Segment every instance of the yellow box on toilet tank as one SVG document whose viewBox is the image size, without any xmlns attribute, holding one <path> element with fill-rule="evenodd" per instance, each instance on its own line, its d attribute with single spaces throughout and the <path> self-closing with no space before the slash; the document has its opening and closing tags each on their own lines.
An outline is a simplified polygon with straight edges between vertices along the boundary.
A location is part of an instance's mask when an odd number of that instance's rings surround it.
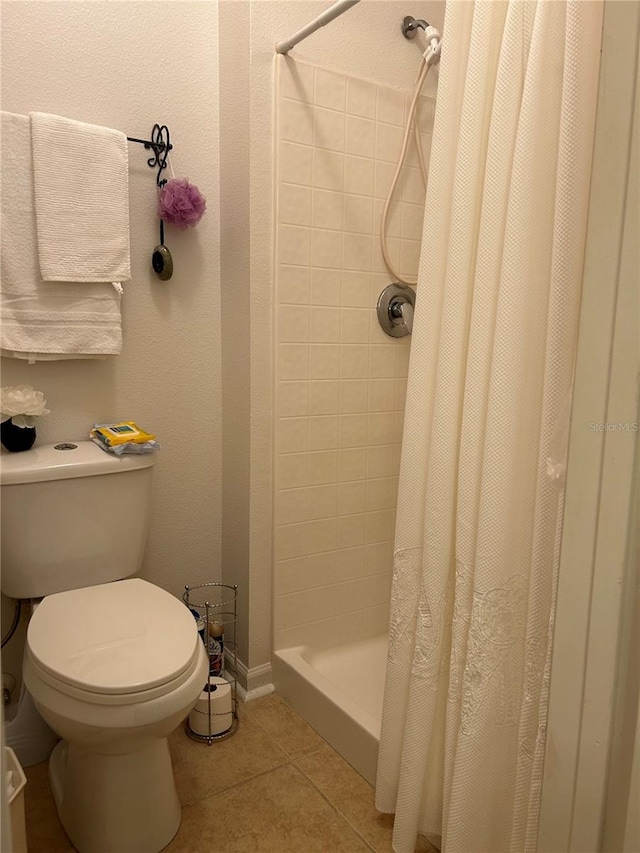
<svg viewBox="0 0 640 853">
<path fill-rule="evenodd" d="M 104 424 L 96 427 L 91 431 L 91 435 L 110 447 L 114 447 L 122 444 L 129 443 L 141 444 L 155 439 L 155 435 L 147 433 L 141 429 L 133 422 L 121 422 L 113 424 Z"/>
</svg>

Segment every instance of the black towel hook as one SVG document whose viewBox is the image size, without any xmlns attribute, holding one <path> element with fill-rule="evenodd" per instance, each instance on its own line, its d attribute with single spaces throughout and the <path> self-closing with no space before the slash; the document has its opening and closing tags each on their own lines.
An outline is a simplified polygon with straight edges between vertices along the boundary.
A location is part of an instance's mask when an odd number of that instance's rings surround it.
<svg viewBox="0 0 640 853">
<path fill-rule="evenodd" d="M 150 140 L 127 137 L 128 140 L 144 145 L 145 149 L 153 151 L 153 156 L 147 160 L 148 167 L 157 168 L 156 185 L 160 189 L 167 183 L 167 179 L 162 178 L 162 172 L 167 166 L 168 155 L 172 148 L 169 130 L 166 125 L 154 124 Z M 160 218 L 160 242 L 154 249 L 152 255 L 152 267 L 157 276 L 164 281 L 170 279 L 173 273 L 173 262 L 170 250 L 164 244 L 164 222 Z"/>
<path fill-rule="evenodd" d="M 149 167 L 158 169 L 156 181 L 158 187 L 162 187 L 168 180 L 161 178 L 163 170 L 167 168 L 167 161 L 168 155 L 173 147 L 170 142 L 170 133 L 168 127 L 164 125 L 155 124 L 151 134 L 151 140 L 147 140 L 130 137 L 126 137 L 129 141 L 141 144 L 148 150 L 153 150 L 154 155 L 146 161 Z"/>
</svg>

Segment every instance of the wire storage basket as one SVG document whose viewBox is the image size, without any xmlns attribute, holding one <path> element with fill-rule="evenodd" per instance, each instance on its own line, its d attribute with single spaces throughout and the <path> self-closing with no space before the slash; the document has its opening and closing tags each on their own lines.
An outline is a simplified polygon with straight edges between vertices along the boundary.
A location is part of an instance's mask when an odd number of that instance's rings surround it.
<svg viewBox="0 0 640 853">
<path fill-rule="evenodd" d="M 213 582 L 193 586 L 185 585 L 183 600 L 196 620 L 198 631 L 207 651 L 209 659 L 209 675 L 198 700 L 185 723 L 186 732 L 192 739 L 210 744 L 227 738 L 234 734 L 238 726 L 237 699 L 237 666 L 236 661 L 237 639 L 237 586 Z"/>
</svg>

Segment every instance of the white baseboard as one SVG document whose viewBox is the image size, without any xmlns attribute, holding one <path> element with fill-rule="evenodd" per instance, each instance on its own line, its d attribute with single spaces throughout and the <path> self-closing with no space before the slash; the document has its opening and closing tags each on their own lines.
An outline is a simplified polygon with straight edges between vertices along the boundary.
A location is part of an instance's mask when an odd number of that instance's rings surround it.
<svg viewBox="0 0 640 853">
<path fill-rule="evenodd" d="M 236 684 L 238 696 L 242 701 L 250 701 L 273 692 L 274 688 L 271 663 L 269 662 L 256 667 L 249 668 L 240 660 L 236 660 L 236 666 L 237 682 Z"/>
<path fill-rule="evenodd" d="M 243 702 L 248 702 L 266 695 L 273 693 L 275 688 L 272 683 L 256 688 L 250 691 L 246 691 L 238 682 L 237 687 L 237 694 L 239 699 Z"/>
</svg>

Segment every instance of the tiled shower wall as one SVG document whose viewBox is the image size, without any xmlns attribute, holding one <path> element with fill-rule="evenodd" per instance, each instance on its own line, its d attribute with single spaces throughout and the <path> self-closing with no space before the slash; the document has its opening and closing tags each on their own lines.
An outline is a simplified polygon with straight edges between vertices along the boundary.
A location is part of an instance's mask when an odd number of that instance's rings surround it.
<svg viewBox="0 0 640 853">
<path fill-rule="evenodd" d="M 387 631 L 397 488 L 410 338 L 392 339 L 378 325 L 375 308 L 380 292 L 392 280 L 383 263 L 379 241 L 380 214 L 398 161 L 410 94 L 283 57 L 278 59 L 277 148 L 275 516 L 274 624 L 276 648 L 344 642 Z M 423 220 L 424 188 L 413 146 L 395 195 L 388 228 L 390 254 L 402 273 L 416 276 Z M 421 98 L 420 126 L 427 163 L 434 101 Z"/>
</svg>

